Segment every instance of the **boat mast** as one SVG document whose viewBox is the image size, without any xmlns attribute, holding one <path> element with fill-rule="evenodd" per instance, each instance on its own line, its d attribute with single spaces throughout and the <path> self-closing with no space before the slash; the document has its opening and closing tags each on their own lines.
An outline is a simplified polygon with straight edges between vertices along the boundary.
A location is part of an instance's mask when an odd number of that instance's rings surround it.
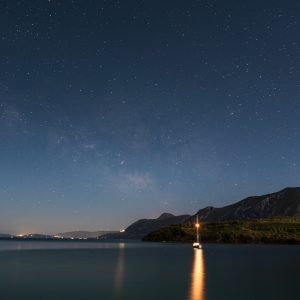
<svg viewBox="0 0 300 300">
<path fill-rule="evenodd" d="M 197 243 L 199 243 L 199 228 L 198 215 L 197 216 L 197 221 L 196 225 L 197 233 Z"/>
</svg>

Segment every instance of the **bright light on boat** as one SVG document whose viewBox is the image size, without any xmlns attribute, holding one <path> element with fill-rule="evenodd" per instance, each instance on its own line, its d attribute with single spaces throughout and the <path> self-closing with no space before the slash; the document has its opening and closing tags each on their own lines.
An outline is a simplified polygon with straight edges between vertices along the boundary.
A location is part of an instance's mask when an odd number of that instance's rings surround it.
<svg viewBox="0 0 300 300">
<path fill-rule="evenodd" d="M 196 249 L 202 249 L 202 246 L 199 241 L 199 231 L 200 225 L 198 219 L 198 214 L 197 217 L 197 222 L 195 223 L 196 231 L 197 229 L 196 236 L 196 242 L 193 243 L 193 248 Z"/>
</svg>

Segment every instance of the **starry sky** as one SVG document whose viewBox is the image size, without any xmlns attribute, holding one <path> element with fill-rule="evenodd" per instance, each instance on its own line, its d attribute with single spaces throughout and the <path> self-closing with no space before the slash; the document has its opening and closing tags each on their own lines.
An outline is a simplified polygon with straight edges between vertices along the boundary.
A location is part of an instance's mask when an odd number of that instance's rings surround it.
<svg viewBox="0 0 300 300">
<path fill-rule="evenodd" d="M 300 186 L 300 38 L 299 29 L 300 1 L 222 1 L 134 0 L 128 1 L 64 0 L 36 0 L 28 1 L 2 0 L 0 7 L 0 232 L 18 233 L 35 232 L 51 233 L 77 229 L 98 230 L 122 229 L 137 219 L 156 217 L 163 212 L 178 214 L 193 213 L 207 205 L 220 206 L 229 204 L 248 196 L 274 192 L 288 186 Z"/>
</svg>

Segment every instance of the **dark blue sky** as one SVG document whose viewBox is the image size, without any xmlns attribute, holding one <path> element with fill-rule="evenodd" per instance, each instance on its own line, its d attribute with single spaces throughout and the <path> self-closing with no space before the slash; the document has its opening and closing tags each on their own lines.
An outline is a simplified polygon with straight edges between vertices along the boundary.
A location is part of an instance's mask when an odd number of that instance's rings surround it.
<svg viewBox="0 0 300 300">
<path fill-rule="evenodd" d="M 165 210 L 176 214 L 191 213 L 207 205 L 222 206 L 250 195 L 271 192 L 289 186 L 298 186 L 300 181 L 300 63 L 299 1 L 87 1 L 18 1 L 1 1 L 0 18 L 0 232 L 56 232 L 73 229 L 119 229 L 142 217 L 155 217 Z"/>
</svg>

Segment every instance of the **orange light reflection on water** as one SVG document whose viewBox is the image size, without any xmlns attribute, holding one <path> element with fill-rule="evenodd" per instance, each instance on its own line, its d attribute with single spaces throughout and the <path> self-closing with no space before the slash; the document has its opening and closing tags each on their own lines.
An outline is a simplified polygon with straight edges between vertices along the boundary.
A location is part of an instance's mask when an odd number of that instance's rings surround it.
<svg viewBox="0 0 300 300">
<path fill-rule="evenodd" d="M 204 263 L 203 250 L 201 249 L 194 249 L 194 257 L 192 275 L 190 294 L 189 300 L 203 300 L 205 299 L 204 290 Z"/>
<path fill-rule="evenodd" d="M 124 273 L 124 255 L 125 243 L 119 243 L 119 250 L 116 267 L 115 274 L 115 281 L 114 290 L 115 296 L 116 298 L 120 298 L 122 294 L 123 287 Z"/>
</svg>

